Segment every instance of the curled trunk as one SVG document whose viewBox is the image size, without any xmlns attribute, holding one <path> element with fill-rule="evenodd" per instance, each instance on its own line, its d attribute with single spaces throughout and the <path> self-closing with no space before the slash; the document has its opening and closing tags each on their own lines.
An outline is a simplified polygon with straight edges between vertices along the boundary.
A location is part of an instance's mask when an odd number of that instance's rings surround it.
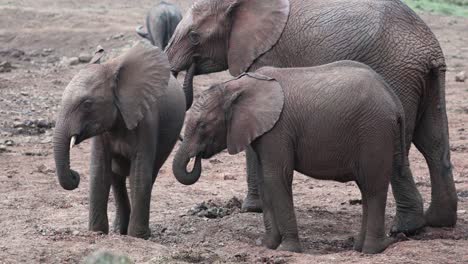
<svg viewBox="0 0 468 264">
<path fill-rule="evenodd" d="M 80 181 L 80 177 L 78 173 L 70 169 L 70 141 L 71 137 L 68 130 L 63 124 L 58 125 L 54 131 L 53 145 L 54 151 L 54 156 L 56 167 L 56 173 L 58 177 L 60 185 L 67 190 L 72 190 L 78 187 Z"/>
<path fill-rule="evenodd" d="M 189 153 L 184 145 L 182 145 L 177 152 L 174 158 L 173 167 L 173 172 L 177 180 L 181 183 L 185 185 L 189 185 L 193 184 L 198 181 L 201 173 L 201 159 L 200 155 L 196 156 L 195 163 L 192 171 L 187 173 L 187 166 L 191 158 L 188 153 Z"/>
<path fill-rule="evenodd" d="M 183 89 L 185 94 L 186 100 L 186 110 L 189 110 L 192 104 L 193 100 L 193 78 L 195 73 L 196 65 L 195 63 L 192 63 L 189 69 L 186 73 L 186 74 L 183 85 Z"/>
</svg>

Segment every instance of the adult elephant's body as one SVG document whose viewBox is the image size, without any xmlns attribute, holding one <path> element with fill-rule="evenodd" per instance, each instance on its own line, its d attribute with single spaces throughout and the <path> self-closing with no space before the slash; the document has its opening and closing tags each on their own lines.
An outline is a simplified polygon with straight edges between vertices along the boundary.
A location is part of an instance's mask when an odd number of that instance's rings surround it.
<svg viewBox="0 0 468 264">
<path fill-rule="evenodd" d="M 392 185 L 397 204 L 397 213 L 394 231 L 415 231 L 426 223 L 433 226 L 453 226 L 456 222 L 457 199 L 453 180 L 449 149 L 447 117 L 445 106 L 445 63 L 443 53 L 437 40 L 425 23 L 405 5 L 399 1 L 377 0 L 373 1 L 347 0 L 319 1 L 293 0 L 275 0 L 268 3 L 268 7 L 259 0 L 230 0 L 221 5 L 213 5 L 214 0 L 203 0 L 195 4 L 179 25 L 167 49 L 172 70 L 176 72 L 188 69 L 189 65 L 196 64 L 195 74 L 201 74 L 228 69 L 234 77 L 244 71 L 252 71 L 263 66 L 290 67 L 313 66 L 340 60 L 356 60 L 369 65 L 387 81 L 402 101 L 406 118 L 406 137 L 408 149 L 412 141 L 427 160 L 431 176 L 432 190 L 432 202 L 424 219 L 422 200 L 408 167 L 403 174 L 396 173 L 392 179 Z M 248 161 L 254 157 L 247 152 L 249 189 L 245 206 L 251 210 L 258 210 L 253 163 Z M 206 21 L 210 13 L 227 14 L 214 21 Z"/>
</svg>

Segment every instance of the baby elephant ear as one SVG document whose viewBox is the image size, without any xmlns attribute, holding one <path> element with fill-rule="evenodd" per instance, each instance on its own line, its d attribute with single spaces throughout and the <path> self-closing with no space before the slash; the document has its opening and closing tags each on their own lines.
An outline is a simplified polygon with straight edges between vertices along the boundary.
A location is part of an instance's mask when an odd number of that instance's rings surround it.
<svg viewBox="0 0 468 264">
<path fill-rule="evenodd" d="M 226 101 L 225 107 L 228 114 L 227 137 L 227 145 L 229 154 L 235 154 L 241 152 L 256 139 L 273 128 L 276 123 L 279 119 L 284 105 L 284 97 L 283 90 L 279 82 L 269 77 L 253 74 L 247 74 L 236 80 L 231 81 L 225 84 L 229 97 Z"/>
<path fill-rule="evenodd" d="M 115 80 L 114 91 L 116 104 L 124 120 L 126 126 L 129 130 L 134 129 L 152 107 L 167 91 L 170 74 L 170 68 L 168 60 L 165 54 L 158 48 L 149 44 L 139 43 L 122 56 L 117 58 L 109 63 L 114 71 Z"/>
<path fill-rule="evenodd" d="M 90 64 L 100 64 L 100 61 L 104 54 L 104 50 L 102 46 L 98 45 L 95 52 L 93 57 L 90 62 Z"/>
</svg>

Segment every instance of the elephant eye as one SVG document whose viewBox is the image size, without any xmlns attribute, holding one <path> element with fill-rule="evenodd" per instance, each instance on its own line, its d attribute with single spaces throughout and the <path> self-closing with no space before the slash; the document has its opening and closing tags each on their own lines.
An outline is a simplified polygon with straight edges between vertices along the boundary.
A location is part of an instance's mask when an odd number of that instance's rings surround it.
<svg viewBox="0 0 468 264">
<path fill-rule="evenodd" d="M 188 36 L 193 46 L 194 45 L 198 45 L 200 42 L 200 35 L 196 32 L 192 30 L 192 31 L 189 32 Z"/>
<path fill-rule="evenodd" d="M 93 104 L 91 100 L 87 99 L 88 100 L 83 101 L 81 106 L 86 110 L 89 110 L 91 108 L 92 104 Z"/>
</svg>

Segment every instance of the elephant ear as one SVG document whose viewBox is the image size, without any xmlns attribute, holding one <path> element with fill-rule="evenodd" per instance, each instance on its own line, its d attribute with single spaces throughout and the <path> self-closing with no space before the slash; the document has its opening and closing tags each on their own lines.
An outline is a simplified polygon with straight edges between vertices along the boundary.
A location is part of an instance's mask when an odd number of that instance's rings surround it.
<svg viewBox="0 0 468 264">
<path fill-rule="evenodd" d="M 120 57 L 109 63 L 114 66 L 115 83 L 114 88 L 115 101 L 118 108 L 128 129 L 134 129 L 154 103 L 162 96 L 166 93 L 170 76 L 169 62 L 165 54 L 157 47 L 147 44 L 139 43 L 130 49 L 127 53 Z"/>
<path fill-rule="evenodd" d="M 243 150 L 257 138 L 272 129 L 280 117 L 284 103 L 284 97 L 283 90 L 279 82 L 274 79 L 256 74 L 249 73 L 236 80 L 225 83 L 228 96 L 225 107 L 227 114 L 227 145 L 229 154 L 236 154 Z"/>
<path fill-rule="evenodd" d="M 288 19 L 290 7 L 289 0 L 238 0 L 234 7 L 229 8 L 232 18 L 232 26 L 229 40 L 228 57 L 229 71 L 231 75 L 236 76 L 243 72 L 247 71 L 254 61 L 263 54 L 272 48 L 278 41 L 284 29 Z"/>
</svg>

